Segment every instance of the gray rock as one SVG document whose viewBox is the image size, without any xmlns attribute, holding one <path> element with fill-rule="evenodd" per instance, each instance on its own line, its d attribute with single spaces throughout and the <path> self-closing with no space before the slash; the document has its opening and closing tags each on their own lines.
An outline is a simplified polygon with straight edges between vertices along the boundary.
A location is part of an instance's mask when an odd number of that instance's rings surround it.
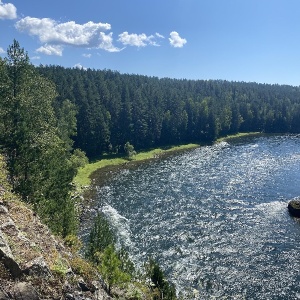
<svg viewBox="0 0 300 300">
<path fill-rule="evenodd" d="M 112 299 L 103 288 L 103 287 L 100 281 L 93 281 L 92 284 L 94 287 L 94 298 L 98 300 L 110 300 Z"/>
<path fill-rule="evenodd" d="M 80 287 L 81 291 L 85 292 L 90 291 L 90 289 L 86 283 L 81 277 L 78 281 L 79 289 Z"/>
<path fill-rule="evenodd" d="M 9 300 L 9 298 L 7 294 L 3 291 L 0 289 L 0 300 Z"/>
<path fill-rule="evenodd" d="M 74 296 L 71 294 L 66 294 L 65 296 L 65 300 L 75 300 Z"/>
<path fill-rule="evenodd" d="M 0 258 L 2 261 L 4 265 L 10 272 L 13 277 L 16 278 L 22 275 L 22 271 L 19 265 L 15 260 L 13 256 L 10 248 L 7 241 L 6 240 L 5 236 L 1 230 L 0 231 Z"/>
<path fill-rule="evenodd" d="M 75 291 L 73 295 L 74 299 L 75 300 L 85 300 L 85 297 L 84 297 L 82 292 Z"/>
<path fill-rule="evenodd" d="M 38 257 L 32 260 L 27 263 L 26 264 L 24 270 L 23 268 L 23 273 L 27 274 L 25 275 L 35 276 L 39 277 L 48 278 L 52 276 L 51 272 L 43 257 Z"/>
<path fill-rule="evenodd" d="M 5 206 L 1 205 L 0 206 L 0 214 L 7 214 L 8 212 L 8 210 Z"/>
<path fill-rule="evenodd" d="M 16 226 L 14 222 L 11 219 L 7 222 L 3 223 L 0 227 L 0 228 L 3 232 L 12 236 L 17 236 L 19 232 L 19 231 Z"/>
<path fill-rule="evenodd" d="M 102 289 L 100 289 L 96 291 L 95 294 L 95 299 L 100 300 L 108 300 L 113 299 Z"/>
<path fill-rule="evenodd" d="M 28 283 L 24 282 L 18 282 L 20 283 L 16 283 L 13 289 L 13 293 L 14 297 L 15 300 L 40 300 L 40 299 L 37 293 L 32 285 Z"/>
</svg>

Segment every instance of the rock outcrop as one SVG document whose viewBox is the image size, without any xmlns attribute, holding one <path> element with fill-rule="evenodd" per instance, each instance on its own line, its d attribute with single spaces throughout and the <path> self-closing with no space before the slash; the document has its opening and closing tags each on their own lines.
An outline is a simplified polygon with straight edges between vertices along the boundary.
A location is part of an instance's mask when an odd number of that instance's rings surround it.
<svg viewBox="0 0 300 300">
<path fill-rule="evenodd" d="M 53 236 L 47 226 L 44 225 L 29 206 L 18 200 L 18 197 L 11 192 L 9 183 L 6 181 L 5 170 L 3 167 L 3 160 L 0 154 L 0 300 L 13 300 L 68 299 L 81 300 L 88 299 L 92 300 L 96 299 L 109 300 L 110 298 L 105 291 L 101 282 L 100 277 L 96 270 L 80 257 L 79 254 L 68 248 L 60 238 Z"/>
<path fill-rule="evenodd" d="M 300 218 L 300 199 L 293 199 L 295 200 L 291 200 L 288 205 L 288 209 L 291 215 L 295 217 Z"/>
<path fill-rule="evenodd" d="M 62 241 L 52 235 L 47 227 L 41 223 L 38 217 L 23 203 L 16 200 L 5 201 L 0 197 L 0 300 L 11 300 L 66 299 L 80 300 L 89 299 L 99 299 L 106 300 L 110 299 L 102 285 L 99 277 L 95 274 L 94 278 L 87 281 L 79 274 L 73 271 L 70 261 L 78 259 L 78 254 L 73 253 L 64 245 Z"/>
</svg>

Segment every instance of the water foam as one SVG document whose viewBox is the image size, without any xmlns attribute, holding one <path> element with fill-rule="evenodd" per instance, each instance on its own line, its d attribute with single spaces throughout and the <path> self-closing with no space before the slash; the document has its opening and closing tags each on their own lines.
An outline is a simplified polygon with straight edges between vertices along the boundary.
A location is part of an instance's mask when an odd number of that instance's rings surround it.
<svg viewBox="0 0 300 300">
<path fill-rule="evenodd" d="M 114 208 L 108 204 L 105 204 L 101 209 L 101 210 L 107 217 L 112 227 L 117 234 L 116 235 L 118 239 L 117 244 L 118 248 L 122 246 L 126 248 L 130 248 L 133 246 L 133 242 L 131 240 L 131 236 L 130 223 L 128 219 L 123 216 Z"/>
</svg>

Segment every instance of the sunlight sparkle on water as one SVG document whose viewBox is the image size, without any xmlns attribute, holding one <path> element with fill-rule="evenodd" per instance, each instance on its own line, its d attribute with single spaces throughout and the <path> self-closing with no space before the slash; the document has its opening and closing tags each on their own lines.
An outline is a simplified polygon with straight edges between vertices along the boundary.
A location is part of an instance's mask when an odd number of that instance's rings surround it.
<svg viewBox="0 0 300 300">
<path fill-rule="evenodd" d="M 300 224 L 290 217 L 286 209 L 288 200 L 300 195 L 300 138 L 295 136 L 249 138 L 235 144 L 223 142 L 214 146 L 204 147 L 173 157 L 141 166 L 137 169 L 120 173 L 107 187 L 99 188 L 98 194 L 104 204 L 103 211 L 118 230 L 120 240 L 128 246 L 133 259 L 137 264 L 145 261 L 150 255 L 156 258 L 168 276 L 176 285 L 178 291 L 188 291 L 200 299 L 215 299 L 214 297 L 228 297 L 236 299 L 295 299 L 299 297 L 300 263 L 299 257 L 300 243 Z"/>
</svg>

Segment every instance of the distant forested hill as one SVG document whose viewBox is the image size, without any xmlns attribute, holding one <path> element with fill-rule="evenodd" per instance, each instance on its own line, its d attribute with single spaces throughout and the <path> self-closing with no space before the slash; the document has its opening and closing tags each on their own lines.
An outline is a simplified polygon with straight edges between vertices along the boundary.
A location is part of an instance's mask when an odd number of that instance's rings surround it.
<svg viewBox="0 0 300 300">
<path fill-rule="evenodd" d="M 220 136 L 240 132 L 260 131 L 272 133 L 300 133 L 300 91 L 299 87 L 237 82 L 231 82 L 219 80 L 180 80 L 123 74 L 108 70 L 88 70 L 65 68 L 58 66 L 39 66 L 37 71 L 55 83 L 59 95 L 57 99 L 58 103 L 67 99 L 77 106 L 77 134 L 74 138 L 76 147 L 85 151 L 89 157 L 96 156 L 104 152 L 124 151 L 124 144 L 129 141 L 136 150 L 165 145 L 194 142 L 210 142 Z"/>
</svg>

